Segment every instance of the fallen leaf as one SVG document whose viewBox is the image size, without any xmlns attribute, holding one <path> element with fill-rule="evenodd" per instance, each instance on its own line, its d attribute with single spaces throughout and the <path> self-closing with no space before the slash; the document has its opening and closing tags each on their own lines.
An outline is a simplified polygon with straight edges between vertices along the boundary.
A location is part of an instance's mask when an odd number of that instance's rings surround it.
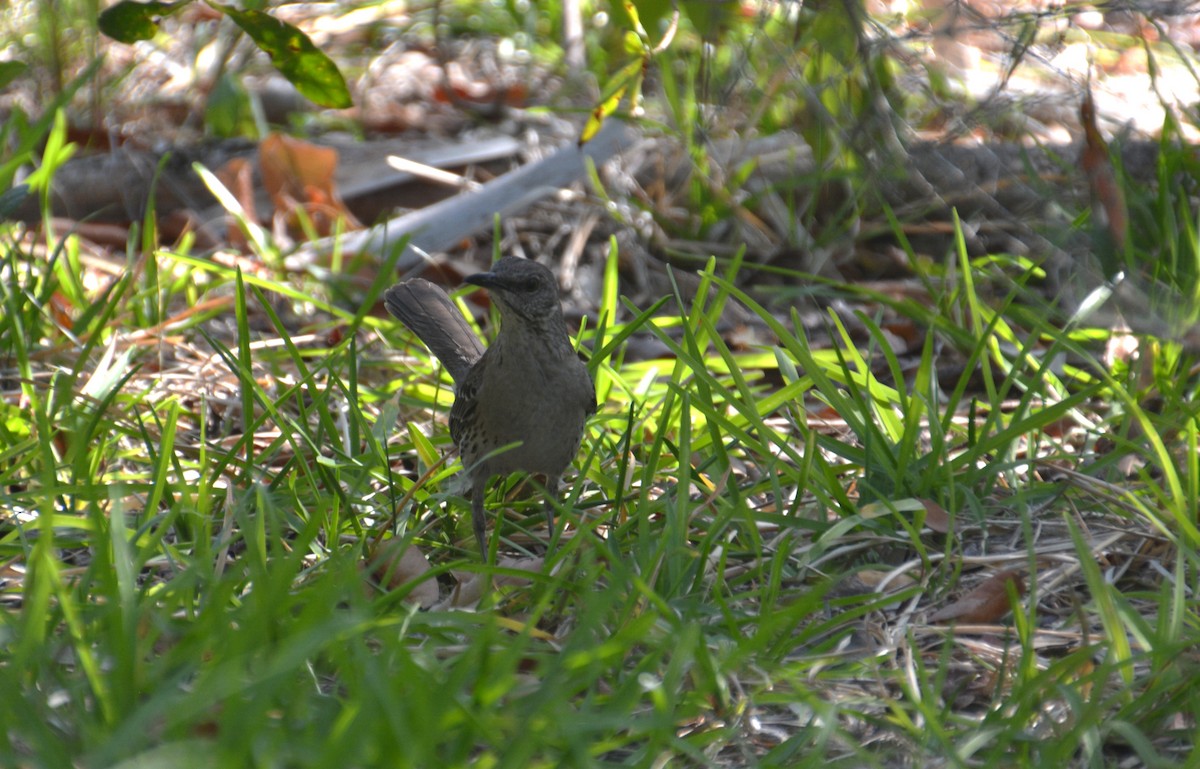
<svg viewBox="0 0 1200 769">
<path fill-rule="evenodd" d="M 1095 107 L 1089 86 L 1080 107 L 1080 121 L 1085 133 L 1085 143 L 1080 162 L 1088 182 L 1095 236 L 1094 249 L 1108 278 L 1114 277 L 1120 270 L 1128 235 L 1128 211 L 1124 194 L 1118 180 L 1107 145 L 1097 126 Z"/>
<path fill-rule="evenodd" d="M 949 533 L 952 528 L 952 521 L 946 510 L 937 503 L 931 500 L 926 499 L 922 501 L 926 512 L 925 521 L 925 526 L 938 533 L 943 534 Z"/>
<path fill-rule="evenodd" d="M 368 562 L 370 573 L 377 583 L 389 590 L 393 590 L 419 579 L 429 571 L 431 566 L 424 554 L 419 548 L 402 539 L 391 539 L 380 545 L 371 556 Z M 429 608 L 439 599 L 439 590 L 436 580 L 424 579 L 414 586 L 409 594 L 409 600 L 418 604 L 422 608 Z"/>
<path fill-rule="evenodd" d="M 333 233 L 339 219 L 344 220 L 346 229 L 362 227 L 342 202 L 337 192 L 334 178 L 338 162 L 337 150 L 296 139 L 275 132 L 262 141 L 259 148 L 259 159 L 264 187 L 273 202 L 277 216 L 282 217 L 290 232 L 302 236 L 300 225 L 301 212 L 309 219 L 320 236 L 327 236 Z"/>
<path fill-rule="evenodd" d="M 525 585 L 531 580 L 526 578 L 507 574 L 493 574 L 489 572 L 466 572 L 456 571 L 452 572 L 459 581 L 459 585 L 445 601 L 437 608 L 467 608 L 477 605 L 487 591 L 489 583 L 497 587 Z M 499 558 L 497 566 L 503 569 L 537 573 L 541 571 L 544 565 L 544 558 Z"/>
<path fill-rule="evenodd" d="M 870 592 L 883 585 L 886 579 L 888 587 L 893 590 L 913 586 L 916 581 L 906 573 L 897 573 L 893 570 L 864 569 L 855 573 L 854 577 L 859 585 L 868 589 L 862 592 Z"/>
<path fill-rule="evenodd" d="M 1014 584 L 1015 595 L 1022 596 L 1025 592 L 1024 580 L 1016 570 L 1006 570 L 993 575 L 958 600 L 929 616 L 929 622 L 945 622 L 953 620 L 958 622 L 983 624 L 996 622 L 1012 609 L 1007 586 L 1010 581 Z"/>
<path fill-rule="evenodd" d="M 246 215 L 248 221 L 257 224 L 261 223 L 257 213 L 254 197 L 252 164 L 245 158 L 233 158 L 218 170 L 217 177 L 231 193 L 241 206 Z M 230 245 L 239 250 L 246 250 L 247 240 L 241 229 L 231 220 L 229 225 L 227 238 Z"/>
</svg>

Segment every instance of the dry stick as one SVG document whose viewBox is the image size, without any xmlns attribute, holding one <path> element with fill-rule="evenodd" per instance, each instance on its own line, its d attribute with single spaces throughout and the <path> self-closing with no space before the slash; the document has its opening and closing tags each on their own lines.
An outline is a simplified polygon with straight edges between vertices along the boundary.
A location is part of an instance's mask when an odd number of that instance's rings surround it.
<svg viewBox="0 0 1200 769">
<path fill-rule="evenodd" d="M 598 165 L 631 145 L 637 134 L 623 123 L 610 119 L 607 124 L 592 140 L 582 147 L 567 145 L 545 158 L 508 173 L 486 184 L 478 191 L 462 194 L 399 217 L 376 227 L 340 236 L 320 239 L 305 245 L 286 260 L 288 269 L 301 270 L 338 250 L 344 253 L 368 253 L 382 259 L 407 236 L 410 240 L 397 263 L 397 270 L 407 271 L 424 261 L 426 254 L 447 250 L 463 238 L 490 229 L 495 216 L 508 217 L 520 212 L 539 200 L 576 181 L 585 174 L 587 158 Z"/>
</svg>

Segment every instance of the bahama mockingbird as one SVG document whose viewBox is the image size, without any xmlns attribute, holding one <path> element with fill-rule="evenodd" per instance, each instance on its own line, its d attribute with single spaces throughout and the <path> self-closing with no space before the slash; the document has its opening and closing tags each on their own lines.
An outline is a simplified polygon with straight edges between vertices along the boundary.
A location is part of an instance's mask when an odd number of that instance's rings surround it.
<svg viewBox="0 0 1200 769">
<path fill-rule="evenodd" d="M 456 398 L 450 412 L 450 431 L 471 481 L 471 511 L 475 536 L 486 560 L 484 500 L 487 483 L 494 475 L 521 472 L 545 475 L 547 521 L 553 530 L 553 507 L 549 499 L 557 496 L 561 476 L 578 452 L 586 420 L 597 408 L 594 384 L 572 346 L 563 318 L 555 278 L 548 269 L 531 260 L 509 256 L 496 261 L 491 271 L 466 277 L 464 282 L 488 289 L 501 317 L 500 332 L 486 352 L 456 306 L 440 288 L 420 278 L 393 285 L 384 295 L 385 307 L 427 345 L 454 379 Z"/>
</svg>

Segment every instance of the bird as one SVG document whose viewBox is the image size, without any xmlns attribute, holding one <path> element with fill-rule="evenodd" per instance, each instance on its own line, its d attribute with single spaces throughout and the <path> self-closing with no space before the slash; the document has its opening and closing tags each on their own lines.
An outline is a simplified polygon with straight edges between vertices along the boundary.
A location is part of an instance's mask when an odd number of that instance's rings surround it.
<svg viewBox="0 0 1200 769">
<path fill-rule="evenodd" d="M 586 366 L 574 349 L 563 317 L 556 279 L 548 268 L 530 259 L 506 255 L 494 263 L 489 271 L 467 276 L 463 282 L 487 289 L 500 317 L 500 330 L 486 350 L 444 290 L 419 277 L 389 287 L 384 296 L 384 306 L 428 347 L 454 380 L 455 399 L 449 417 L 450 432 L 469 477 L 472 524 L 482 557 L 487 558 L 485 500 L 488 484 L 494 476 L 522 472 L 545 476 L 547 522 L 553 532 L 554 510 L 551 500 L 557 498 L 562 475 L 578 452 L 587 420 L 597 410 L 595 387 Z"/>
</svg>

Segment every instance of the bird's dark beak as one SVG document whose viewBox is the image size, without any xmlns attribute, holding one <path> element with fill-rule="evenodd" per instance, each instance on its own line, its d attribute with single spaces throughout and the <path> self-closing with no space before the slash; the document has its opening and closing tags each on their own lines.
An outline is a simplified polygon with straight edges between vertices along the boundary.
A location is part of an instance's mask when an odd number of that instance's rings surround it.
<svg viewBox="0 0 1200 769">
<path fill-rule="evenodd" d="M 485 288 L 504 288 L 504 280 L 494 272 L 485 272 L 470 275 L 463 279 L 463 282 L 469 284 Z"/>
</svg>

